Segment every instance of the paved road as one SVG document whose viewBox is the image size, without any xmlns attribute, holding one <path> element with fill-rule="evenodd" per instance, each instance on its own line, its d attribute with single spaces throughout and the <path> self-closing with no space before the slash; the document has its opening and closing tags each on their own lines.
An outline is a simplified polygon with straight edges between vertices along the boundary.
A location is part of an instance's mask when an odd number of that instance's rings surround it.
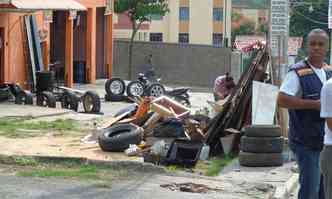
<svg viewBox="0 0 332 199">
<path fill-rule="evenodd" d="M 0 187 L 1 199 L 85 199 L 146 199 L 150 198 L 167 199 L 171 198 L 176 199 L 190 198 L 191 199 L 221 199 L 219 198 L 236 199 L 242 198 L 251 199 L 267 198 L 269 191 L 262 191 L 262 185 L 232 183 L 225 181 L 211 181 L 207 180 L 177 177 L 153 175 L 148 175 L 142 176 L 134 180 L 130 180 L 110 183 L 110 187 L 101 186 L 95 182 L 81 181 L 77 181 L 55 178 L 42 178 L 20 177 L 4 174 L 0 174 Z M 213 188 L 219 188 L 223 191 L 216 193 L 201 194 L 172 191 L 160 187 L 161 184 L 175 183 L 187 182 L 193 182 L 207 185 Z"/>
</svg>

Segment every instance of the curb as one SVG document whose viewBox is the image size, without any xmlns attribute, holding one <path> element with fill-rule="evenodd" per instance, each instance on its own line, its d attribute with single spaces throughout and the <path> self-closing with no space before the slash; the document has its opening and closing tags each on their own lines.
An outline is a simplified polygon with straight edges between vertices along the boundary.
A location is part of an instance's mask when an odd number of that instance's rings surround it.
<svg viewBox="0 0 332 199">
<path fill-rule="evenodd" d="M 6 155 L 0 154 L 0 163 L 14 164 L 18 162 L 16 161 L 21 158 L 22 159 L 24 158 L 37 161 L 43 163 L 56 163 L 73 162 L 79 164 L 91 165 L 98 166 L 104 166 L 111 167 L 115 169 L 128 169 L 137 171 L 146 172 L 167 173 L 167 172 L 164 167 L 157 166 L 151 163 L 147 163 L 135 161 L 110 161 L 96 160 L 80 157 L 71 157 L 55 156 L 21 155 Z"/>
<path fill-rule="evenodd" d="M 277 187 L 275 192 L 271 198 L 272 199 L 285 199 L 289 198 L 290 194 L 296 187 L 298 182 L 299 176 L 299 174 L 298 173 L 294 173 L 289 180 L 287 180 L 283 186 L 281 186 Z"/>
</svg>

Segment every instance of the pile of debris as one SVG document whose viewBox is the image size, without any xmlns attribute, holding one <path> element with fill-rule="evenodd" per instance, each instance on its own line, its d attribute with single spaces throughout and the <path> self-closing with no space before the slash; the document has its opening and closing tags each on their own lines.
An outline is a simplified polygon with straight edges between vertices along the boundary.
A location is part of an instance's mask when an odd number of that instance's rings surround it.
<svg viewBox="0 0 332 199">
<path fill-rule="evenodd" d="M 212 119 L 204 115 L 191 115 L 190 111 L 187 107 L 168 97 L 162 96 L 157 98 L 151 97 L 137 98 L 136 103 L 119 112 L 112 120 L 103 125 L 102 130 L 98 139 L 102 151 L 119 152 L 124 152 L 130 156 L 142 156 L 146 162 L 152 162 L 158 164 L 179 164 L 183 166 L 191 167 L 195 165 L 198 160 L 207 160 L 210 154 L 215 154 L 219 155 L 231 151 L 235 152 L 239 150 L 240 134 L 241 128 L 247 124 L 250 124 L 252 87 L 252 81 L 263 81 L 266 76 L 265 72 L 269 57 L 265 47 L 261 46 L 255 51 L 256 55 L 252 63 L 243 74 L 238 84 L 228 97 L 213 104 L 214 109 L 217 110 L 217 115 Z M 223 140 L 228 140 L 228 144 L 223 142 Z"/>
<path fill-rule="evenodd" d="M 206 135 L 205 133 L 210 121 L 209 117 L 202 115 L 190 115 L 190 109 L 178 102 L 166 96 L 163 96 L 158 98 L 148 97 L 138 99 L 136 103 L 117 113 L 112 121 L 107 122 L 103 127 L 98 139 L 100 147 L 103 151 L 116 152 L 124 152 L 130 156 L 142 156 L 146 162 L 169 164 L 179 164 L 189 166 L 194 166 L 201 152 Z M 208 159 L 208 152 L 205 158 Z"/>
</svg>

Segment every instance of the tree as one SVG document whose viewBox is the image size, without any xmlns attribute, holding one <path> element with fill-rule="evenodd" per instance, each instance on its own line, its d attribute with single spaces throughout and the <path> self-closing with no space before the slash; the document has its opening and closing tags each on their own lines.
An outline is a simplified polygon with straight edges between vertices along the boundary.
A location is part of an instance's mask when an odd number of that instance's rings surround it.
<svg viewBox="0 0 332 199">
<path fill-rule="evenodd" d="M 290 0 L 291 5 L 290 14 L 291 14 L 290 23 L 290 36 L 297 36 L 302 37 L 308 34 L 312 29 L 317 28 L 325 29 L 328 33 L 328 24 L 327 26 L 328 18 L 328 0 L 306 0 L 300 1 Z M 312 6 L 312 9 L 308 9 Z"/>
<path fill-rule="evenodd" d="M 305 0 L 301 1 L 295 0 L 290 0 L 290 16 L 291 14 L 290 23 L 290 36 L 299 37 L 304 37 L 304 43 L 306 43 L 307 39 L 305 36 L 314 28 L 319 28 L 329 32 L 328 27 L 328 5 L 329 1 L 325 0 Z M 307 53 L 305 47 L 298 52 L 302 52 L 298 56 L 304 57 Z"/>
<path fill-rule="evenodd" d="M 168 6 L 167 0 L 116 0 L 115 3 L 114 10 L 115 8 L 115 13 L 125 13 L 129 18 L 131 22 L 132 28 L 132 32 L 130 40 L 129 51 L 128 55 L 129 57 L 129 71 L 128 75 L 130 80 L 132 77 L 132 58 L 134 39 L 136 34 L 144 22 L 150 22 L 153 15 L 165 16 L 168 11 L 169 11 Z"/>
</svg>

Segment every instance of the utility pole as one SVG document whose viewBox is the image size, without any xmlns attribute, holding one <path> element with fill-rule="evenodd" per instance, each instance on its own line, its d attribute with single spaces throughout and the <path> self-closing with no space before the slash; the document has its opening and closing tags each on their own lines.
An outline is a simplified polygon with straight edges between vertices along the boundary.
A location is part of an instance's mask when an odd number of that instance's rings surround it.
<svg viewBox="0 0 332 199">
<path fill-rule="evenodd" d="M 332 67 L 332 31 L 330 28 L 330 64 Z"/>
</svg>

